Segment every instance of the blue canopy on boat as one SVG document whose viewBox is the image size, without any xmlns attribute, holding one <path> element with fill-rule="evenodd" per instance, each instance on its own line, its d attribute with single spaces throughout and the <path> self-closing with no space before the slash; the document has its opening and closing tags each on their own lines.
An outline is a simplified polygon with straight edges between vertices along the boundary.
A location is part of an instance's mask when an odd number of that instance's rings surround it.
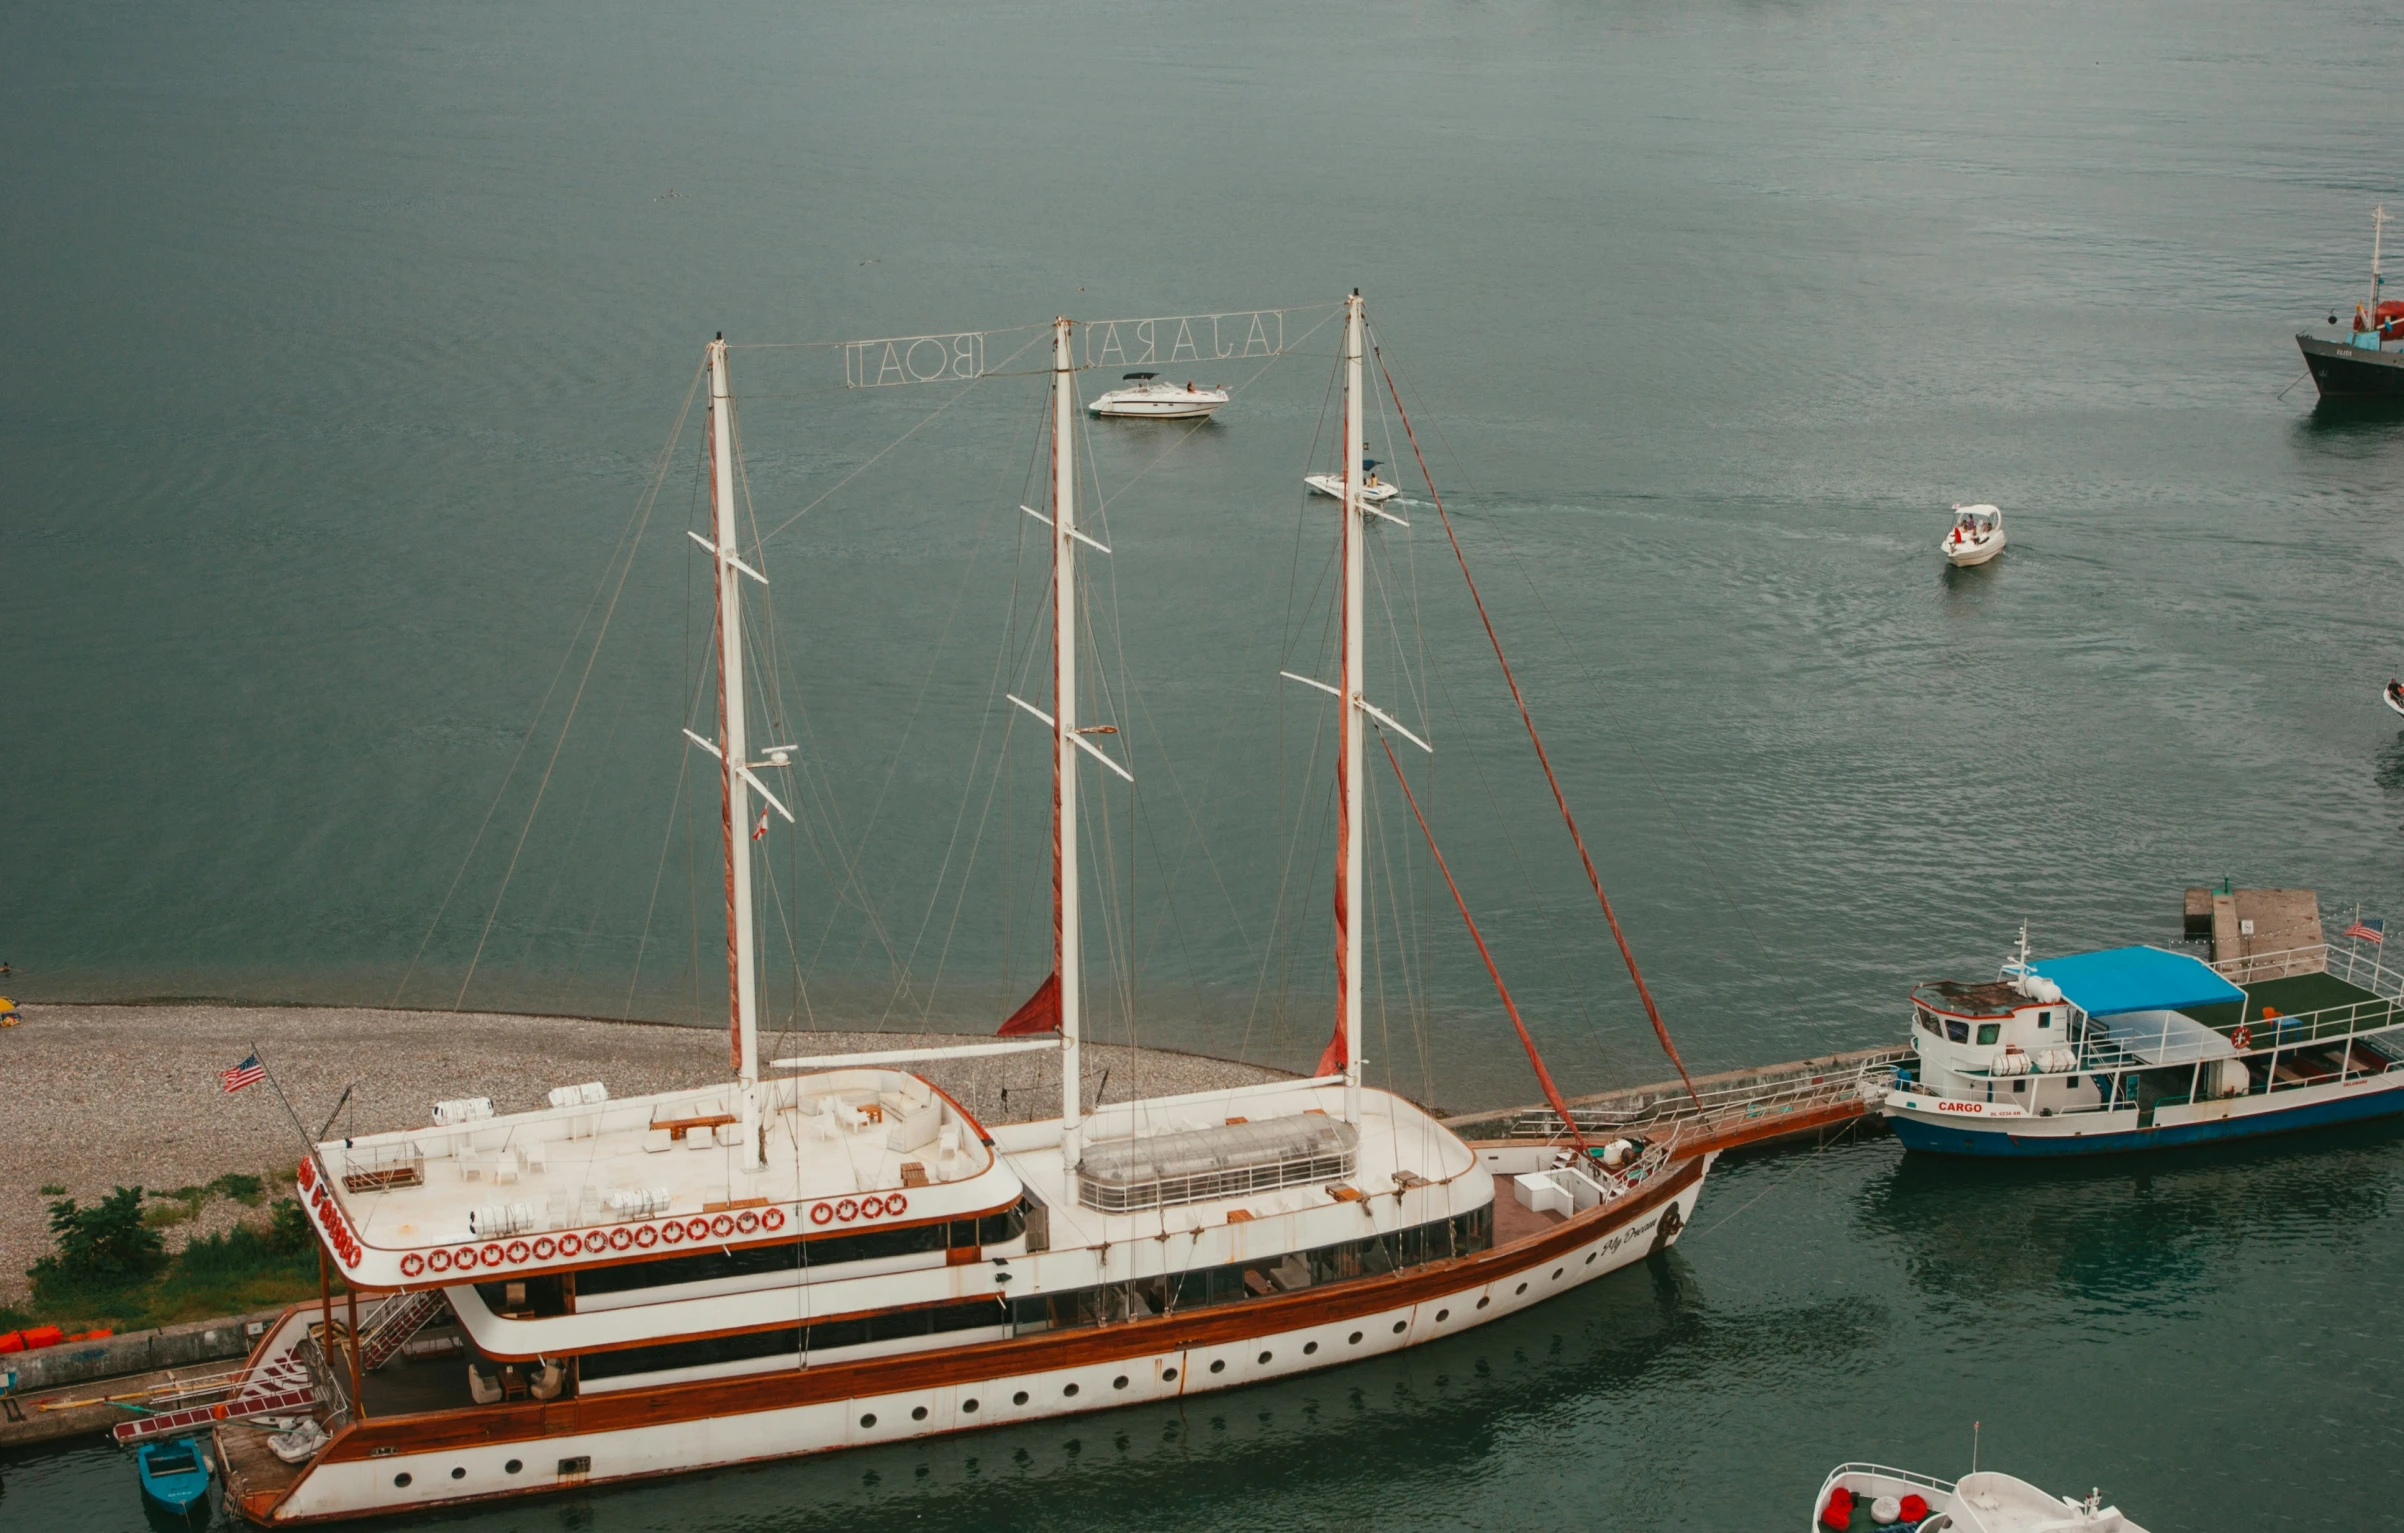
<svg viewBox="0 0 2404 1533">
<path fill-rule="evenodd" d="M 2201 1005 L 2243 1001 L 2245 993 L 2195 957 L 2140 945 L 2043 960 L 2029 965 L 2032 972 L 2057 984 L 2069 1001 L 2091 1016 L 2099 1018 L 2140 1011 L 2182 1010 Z"/>
</svg>

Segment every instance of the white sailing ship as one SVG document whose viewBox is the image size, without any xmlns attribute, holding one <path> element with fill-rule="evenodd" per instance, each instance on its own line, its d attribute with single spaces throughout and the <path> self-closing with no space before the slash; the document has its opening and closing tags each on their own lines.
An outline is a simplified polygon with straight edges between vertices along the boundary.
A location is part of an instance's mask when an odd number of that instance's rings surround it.
<svg viewBox="0 0 2404 1533">
<path fill-rule="evenodd" d="M 1051 533 L 1055 670 L 1047 726 L 1055 765 L 1055 974 L 1005 1030 L 1046 1034 L 940 1049 L 762 1061 L 748 827 L 780 749 L 753 745 L 745 717 L 742 587 L 758 576 L 737 540 L 735 440 L 726 342 L 707 348 L 720 684 L 716 739 L 693 738 L 717 760 L 725 822 L 732 1076 L 722 1085 L 614 1100 L 599 1084 L 562 1086 L 543 1110 L 496 1115 L 484 1098 L 438 1104 L 431 1126 L 315 1145 L 299 1169 L 301 1199 L 350 1297 L 296 1308 L 269 1330 L 224 1399 L 191 1423 L 170 1411 L 126 1425 L 126 1438 L 210 1424 L 231 1507 L 262 1526 L 346 1518 L 615 1482 L 1195 1395 L 1331 1366 L 1441 1338 L 1569 1291 L 1667 1246 L 1692 1216 L 1711 1158 L 1655 1146 L 1517 1141 L 1473 1145 L 1362 1076 L 1362 925 L 1343 914 L 1362 881 L 1361 773 L 1366 699 L 1363 644 L 1365 484 L 1356 466 L 1343 479 L 1342 762 L 1337 894 L 1341 1028 L 1318 1077 L 1089 1109 L 1081 1101 L 1080 757 L 1120 770 L 1079 726 L 1076 486 L 1070 322 L 1053 334 Z M 990 1127 L 908 1065 L 926 1060 L 1043 1048 L 1062 1056 L 1059 1117 Z M 1346 464 L 1361 464 L 1363 313 L 1357 293 L 1346 301 Z M 457 1350 L 404 1369 L 384 1370 L 429 1325 Z M 273 1438 L 256 1426 L 271 1411 L 292 1429 Z"/>
</svg>

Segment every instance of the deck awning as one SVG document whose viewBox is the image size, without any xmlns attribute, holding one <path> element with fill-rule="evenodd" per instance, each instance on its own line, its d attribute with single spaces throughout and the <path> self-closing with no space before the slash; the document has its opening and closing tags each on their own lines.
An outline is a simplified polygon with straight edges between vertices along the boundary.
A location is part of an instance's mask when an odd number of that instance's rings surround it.
<svg viewBox="0 0 2404 1533">
<path fill-rule="evenodd" d="M 2243 1002 L 2245 993 L 2195 957 L 2140 945 L 2044 960 L 2030 965 L 2031 972 L 2056 984 L 2068 1000 L 2092 1017 L 2100 1018 L 2142 1011 L 2177 1011 L 2203 1005 Z"/>
</svg>

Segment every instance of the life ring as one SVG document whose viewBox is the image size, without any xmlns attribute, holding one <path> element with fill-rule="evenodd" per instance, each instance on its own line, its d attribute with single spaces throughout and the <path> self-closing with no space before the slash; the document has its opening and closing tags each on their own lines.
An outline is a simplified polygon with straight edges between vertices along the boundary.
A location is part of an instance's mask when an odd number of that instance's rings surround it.
<svg viewBox="0 0 2404 1533">
<path fill-rule="evenodd" d="M 859 1216 L 860 1206 L 856 1199 L 845 1198 L 837 1202 L 834 1210 L 836 1218 L 843 1222 L 850 1222 Z"/>
<path fill-rule="evenodd" d="M 523 1263 L 528 1260 L 532 1252 L 528 1243 L 522 1240 L 511 1242 L 507 1249 L 508 1260 L 513 1264 Z"/>
<path fill-rule="evenodd" d="M 542 1236 L 532 1243 L 532 1254 L 538 1260 L 548 1260 L 556 1253 L 557 1244 L 550 1236 Z"/>
<path fill-rule="evenodd" d="M 504 1259 L 503 1248 L 497 1243 L 489 1243 L 482 1247 L 481 1258 L 484 1266 L 493 1267 L 500 1265 Z"/>
<path fill-rule="evenodd" d="M 812 1206 L 809 1216 L 812 1223 L 822 1226 L 830 1222 L 834 1216 L 834 1211 L 828 1203 L 821 1201 Z"/>
<path fill-rule="evenodd" d="M 899 1216 L 907 1212 L 907 1201 L 904 1194 L 898 1192 L 887 1195 L 885 1201 L 886 1211 L 889 1216 Z"/>
<path fill-rule="evenodd" d="M 736 1228 L 739 1232 L 747 1234 L 755 1232 L 760 1226 L 760 1218 L 755 1212 L 745 1211 L 736 1217 Z"/>
<path fill-rule="evenodd" d="M 404 1255 L 399 1264 L 401 1273 L 406 1277 L 415 1277 L 424 1272 L 427 1264 L 425 1258 L 413 1252 Z"/>
<path fill-rule="evenodd" d="M 608 1241 L 611 1248 L 622 1251 L 628 1249 L 632 1242 L 632 1235 L 627 1229 L 620 1227 L 609 1232 Z"/>
<path fill-rule="evenodd" d="M 310 1160 L 305 1160 L 297 1167 L 296 1178 L 303 1191 L 309 1191 L 315 1187 L 316 1177 L 313 1165 Z"/>
<path fill-rule="evenodd" d="M 2233 1031 L 2230 1036 L 2230 1041 L 2237 1050 L 2244 1051 L 2252 1047 L 2251 1031 L 2246 1025 L 2241 1023 Z"/>
<path fill-rule="evenodd" d="M 706 1218 L 696 1217 L 687 1221 L 684 1226 L 686 1235 L 691 1239 L 697 1242 L 707 1238 L 709 1231 L 709 1222 Z"/>
<path fill-rule="evenodd" d="M 583 1239 L 574 1233 L 559 1236 L 557 1248 L 559 1255 L 573 1257 L 581 1252 L 583 1245 Z"/>
<path fill-rule="evenodd" d="M 452 1265 L 451 1254 L 447 1251 L 439 1249 L 429 1253 L 424 1264 L 436 1273 L 447 1271 Z"/>
<path fill-rule="evenodd" d="M 471 1245 L 457 1249 L 454 1253 L 454 1269 L 464 1272 L 474 1270 L 479 1261 L 477 1249 Z"/>
<path fill-rule="evenodd" d="M 881 1196 L 872 1195 L 861 1200 L 860 1211 L 863 1218 L 883 1218 L 885 1211 L 885 1202 Z"/>
<path fill-rule="evenodd" d="M 710 1232 L 720 1238 L 732 1234 L 734 1227 L 734 1221 L 729 1215 L 719 1214 L 710 1223 Z"/>
<path fill-rule="evenodd" d="M 633 1236 L 634 1243 L 637 1247 L 647 1249 L 658 1243 L 659 1233 L 656 1227 L 647 1224 L 635 1229 Z"/>
<path fill-rule="evenodd" d="M 781 1229 L 785 1221 L 785 1217 L 780 1209 L 770 1208 L 761 1217 L 761 1221 L 764 1227 L 771 1231 Z"/>
<path fill-rule="evenodd" d="M 671 1244 L 680 1243 L 685 1237 L 684 1226 L 678 1221 L 668 1220 L 660 1228 L 661 1239 Z"/>
</svg>

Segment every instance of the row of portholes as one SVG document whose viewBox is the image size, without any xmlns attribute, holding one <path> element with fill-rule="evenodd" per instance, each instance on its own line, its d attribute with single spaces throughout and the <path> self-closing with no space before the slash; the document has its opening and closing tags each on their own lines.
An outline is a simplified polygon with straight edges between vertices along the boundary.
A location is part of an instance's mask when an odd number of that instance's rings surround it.
<svg viewBox="0 0 2404 1533">
<path fill-rule="evenodd" d="M 980 1401 L 972 1397 L 962 1401 L 959 1409 L 963 1415 L 972 1415 L 980 1410 Z M 860 1416 L 859 1423 L 862 1430 L 874 1429 L 879 1418 L 871 1411 Z M 1012 1404 L 1016 1407 L 1024 1407 L 1029 1403 L 1030 1394 L 1022 1389 L 1012 1395 Z M 1129 1375 L 1121 1374 L 1113 1378 L 1112 1385 L 1115 1390 L 1124 1390 L 1131 1386 Z M 924 1406 L 913 1407 L 911 1418 L 914 1422 L 922 1422 L 928 1418 L 929 1410 Z M 1081 1392 L 1078 1383 L 1071 1382 L 1063 1386 L 1062 1393 L 1065 1398 L 1074 1398 Z M 1174 1367 L 1162 1370 L 1161 1376 L 1162 1382 L 1173 1383 L 1179 1372 Z"/>
<path fill-rule="evenodd" d="M 393 1483 L 396 1488 L 408 1488 L 413 1482 L 413 1476 L 405 1471 L 394 1475 Z M 504 1472 L 510 1475 L 519 1474 L 523 1468 L 522 1460 L 512 1458 L 504 1464 Z M 455 1466 L 450 1472 L 450 1478 L 456 1481 L 466 1478 L 467 1472 L 465 1466 Z"/>
</svg>

